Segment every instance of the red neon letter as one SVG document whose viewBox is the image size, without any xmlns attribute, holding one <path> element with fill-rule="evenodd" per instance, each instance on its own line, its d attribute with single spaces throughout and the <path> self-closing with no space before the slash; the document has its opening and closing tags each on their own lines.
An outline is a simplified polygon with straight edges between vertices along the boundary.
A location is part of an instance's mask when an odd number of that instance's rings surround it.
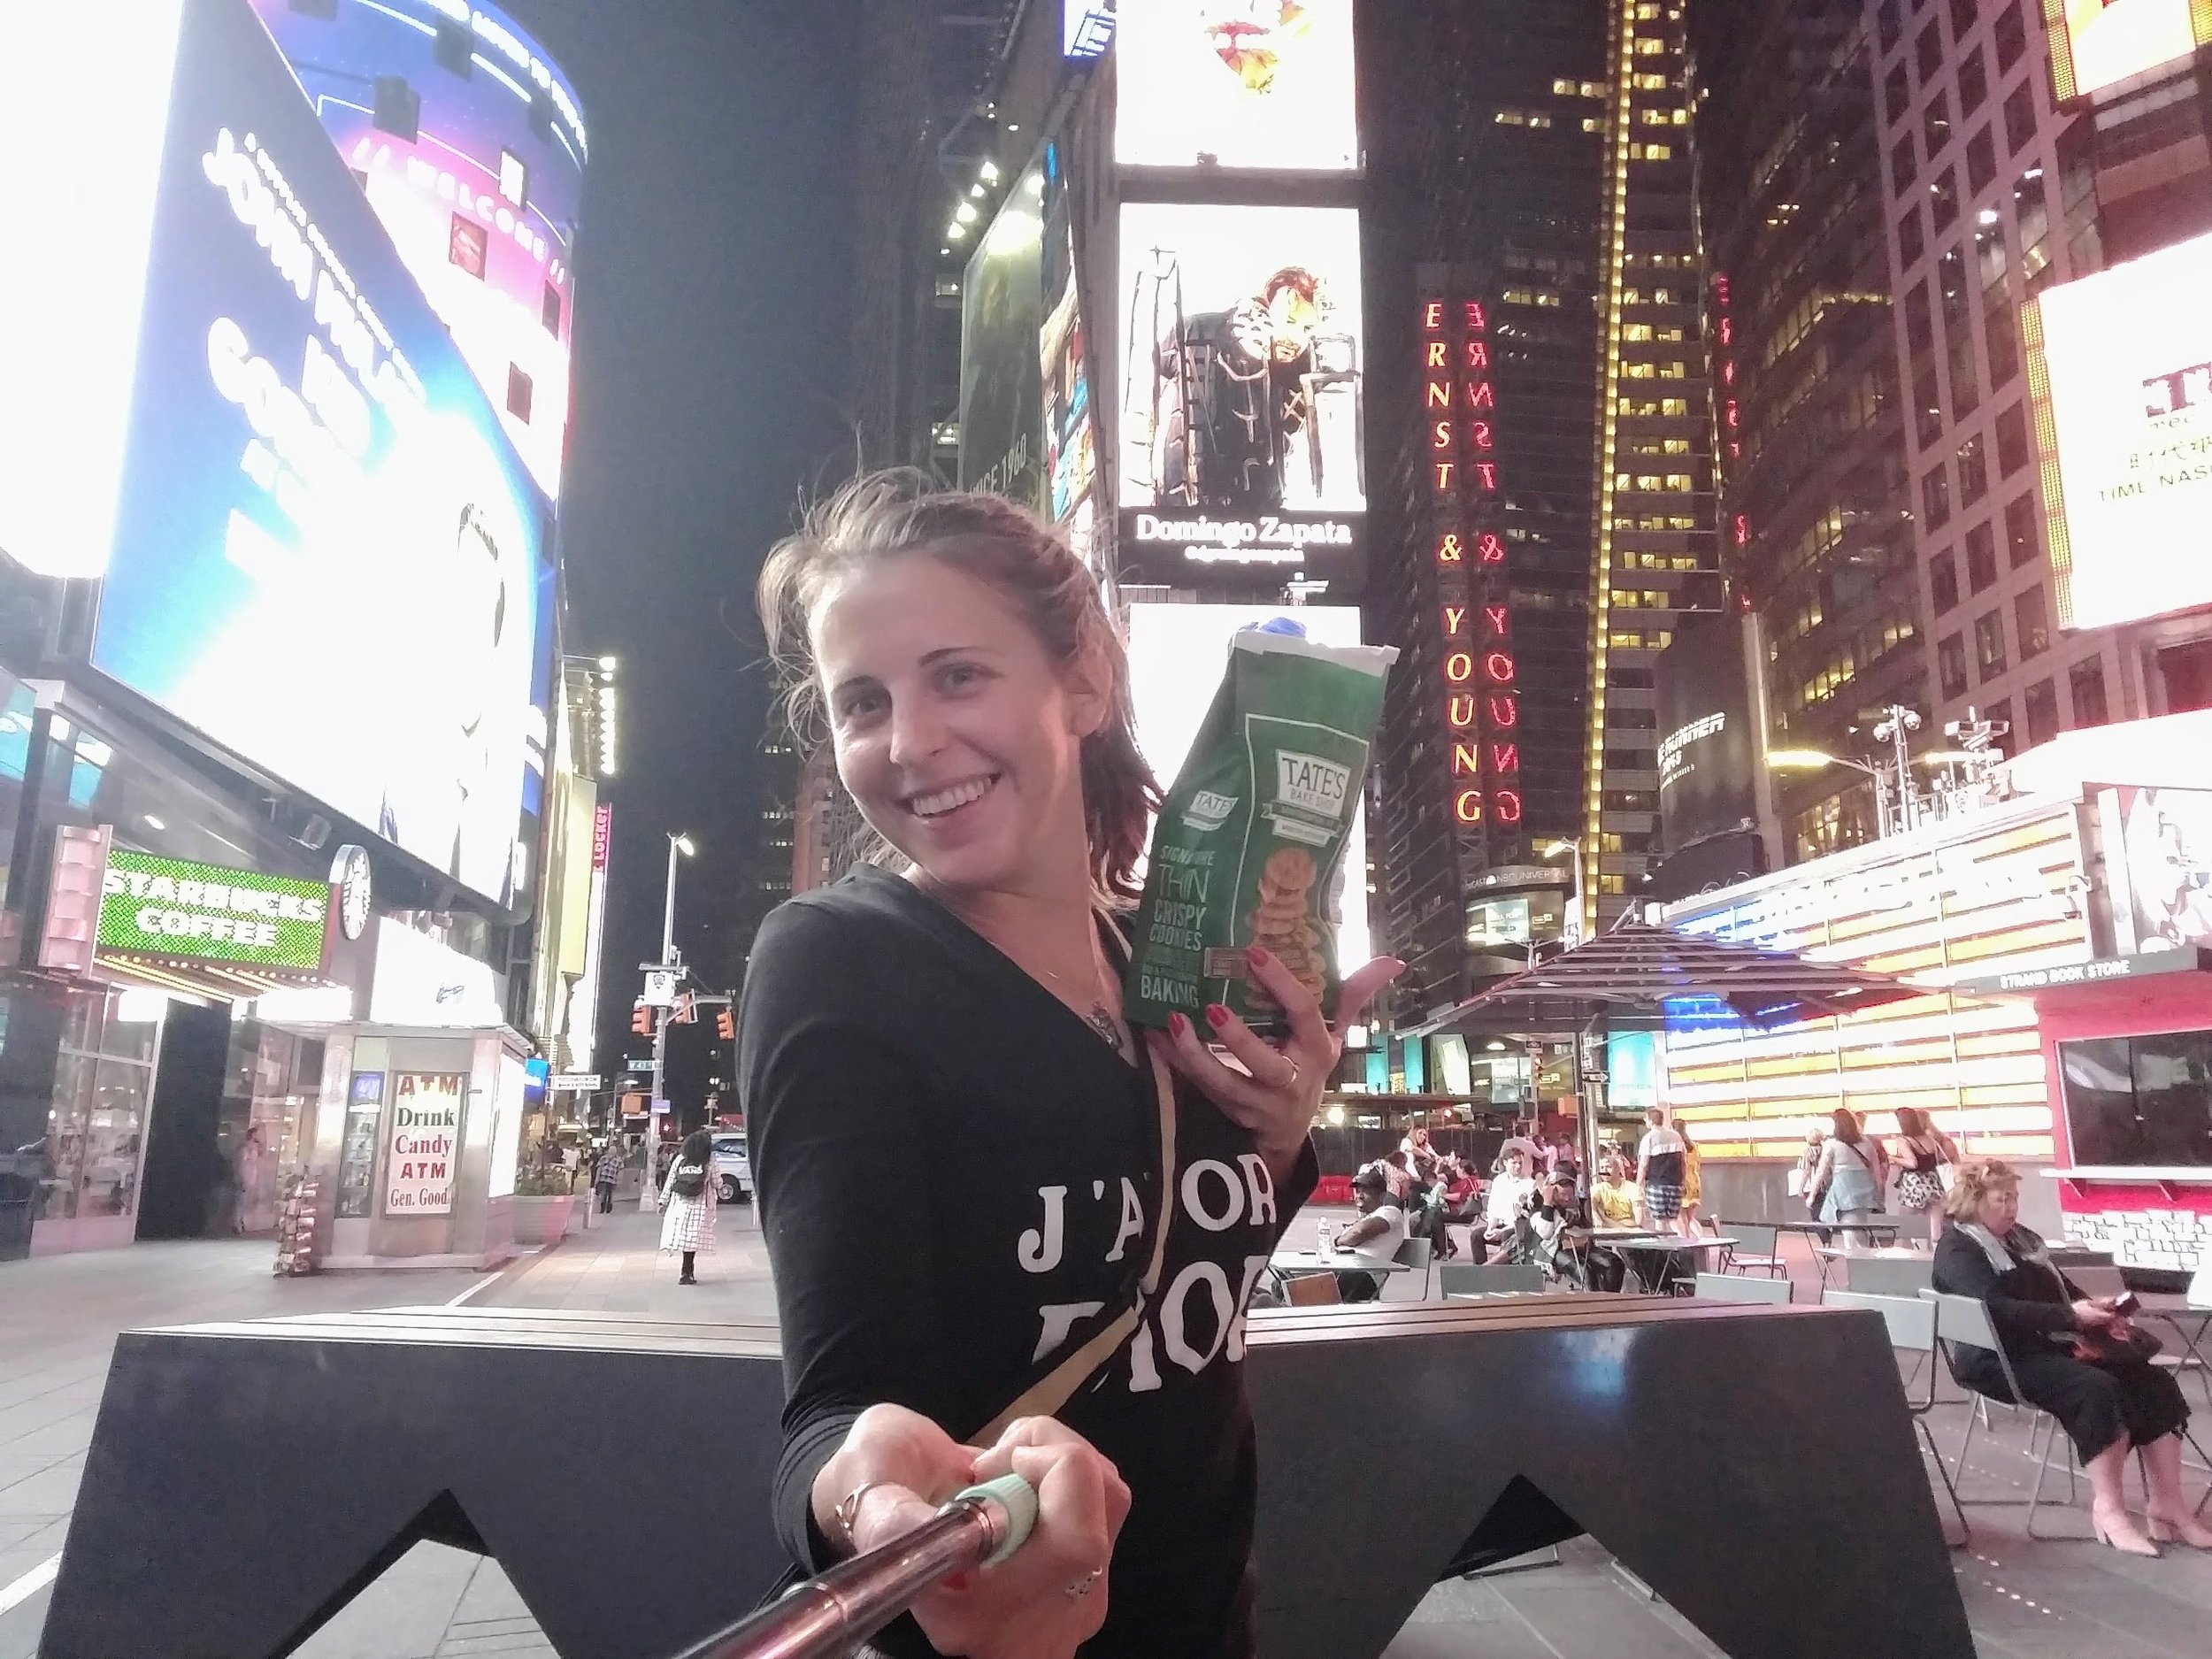
<svg viewBox="0 0 2212 1659">
<path fill-rule="evenodd" d="M 1463 303 L 1464 325 L 1469 332 L 1481 332 L 1486 327 L 1484 311 L 1479 301 L 1469 300 Z"/>
<path fill-rule="evenodd" d="M 1496 564 L 1504 562 L 1505 552 L 1501 541 L 1495 534 L 1486 532 L 1479 538 L 1478 546 L 1479 562 L 1485 564 Z"/>
<path fill-rule="evenodd" d="M 1494 448 L 1493 428 L 1490 423 L 1486 421 L 1470 422 L 1470 440 L 1474 448 L 1486 452 Z"/>
<path fill-rule="evenodd" d="M 1494 493 L 1496 489 L 1496 465 L 1490 462 L 1479 462 L 1475 465 L 1483 489 L 1486 493 Z"/>
<path fill-rule="evenodd" d="M 1517 726 L 1517 697 L 1509 693 L 1490 695 L 1486 700 L 1486 708 L 1491 729 L 1502 731 L 1512 729 Z"/>
<path fill-rule="evenodd" d="M 1471 409 L 1494 409 L 1494 397 L 1491 385 L 1486 380 L 1472 385 L 1469 392 L 1468 405 Z"/>
<path fill-rule="evenodd" d="M 1471 371 L 1486 372 L 1491 365 L 1486 341 L 1478 340 L 1470 340 L 1464 342 L 1465 367 Z"/>
<path fill-rule="evenodd" d="M 1491 763 L 1493 772 L 1500 774 L 1518 773 L 1517 743 L 1494 743 L 1491 747 Z"/>
<path fill-rule="evenodd" d="M 1482 608 L 1493 637 L 1502 638 L 1507 635 L 1509 618 L 1509 609 L 1504 605 L 1486 605 Z"/>
<path fill-rule="evenodd" d="M 1522 818 L 1522 801 L 1517 790 L 1502 789 L 1494 792 L 1499 821 L 1508 824 L 1517 824 Z"/>
<path fill-rule="evenodd" d="M 1517 671 L 1514 658 L 1509 652 L 1494 650 L 1486 654 L 1484 664 L 1486 679 L 1492 684 L 1507 685 L 1513 682 Z"/>
</svg>

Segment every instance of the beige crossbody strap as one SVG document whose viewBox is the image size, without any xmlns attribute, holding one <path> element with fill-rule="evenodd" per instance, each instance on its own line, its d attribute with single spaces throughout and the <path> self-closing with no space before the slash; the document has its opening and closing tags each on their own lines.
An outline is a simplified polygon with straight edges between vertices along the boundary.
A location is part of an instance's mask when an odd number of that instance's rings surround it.
<svg viewBox="0 0 2212 1659">
<path fill-rule="evenodd" d="M 1015 1400 L 976 1436 L 972 1444 L 987 1447 L 995 1442 L 1012 1422 L 1024 1417 L 1054 1415 L 1135 1333 L 1146 1302 L 1156 1290 L 1162 1272 L 1176 1185 L 1176 1118 L 1172 1076 L 1165 1062 L 1148 1046 L 1157 1102 L 1160 1135 L 1160 1210 L 1148 1263 L 1141 1279 L 1139 1297 L 1127 1309 Z"/>
</svg>

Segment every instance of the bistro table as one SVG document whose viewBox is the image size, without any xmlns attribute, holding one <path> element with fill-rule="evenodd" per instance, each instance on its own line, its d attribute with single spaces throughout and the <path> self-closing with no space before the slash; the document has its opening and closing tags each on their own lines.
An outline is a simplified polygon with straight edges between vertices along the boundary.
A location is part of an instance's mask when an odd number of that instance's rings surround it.
<svg viewBox="0 0 2212 1659">
<path fill-rule="evenodd" d="M 1706 1250 L 1733 1248 L 1740 1240 L 1729 1235 L 1687 1237 L 1651 1233 L 1622 1241 L 1618 1246 L 1630 1270 L 1650 1294 L 1670 1294 L 1680 1281 L 1681 1271 L 1678 1258 L 1684 1256 L 1699 1256 Z M 1647 1263 L 1638 1259 L 1647 1256 L 1663 1256 L 1655 1275 L 1646 1273 Z M 1698 1264 L 1694 1261 L 1691 1271 L 1694 1272 Z"/>
<path fill-rule="evenodd" d="M 2212 1357 L 2205 1350 L 2208 1331 L 2212 1331 L 2212 1302 L 2193 1300 L 2184 1293 L 2138 1292 L 2140 1309 L 2137 1319 L 2154 1318 L 2170 1326 L 2182 1346 L 2176 1371 L 2196 1369 L 2208 1402 L 2212 1404 Z M 2193 1333 L 2188 1326 L 2193 1320 Z"/>
<path fill-rule="evenodd" d="M 1846 1263 L 1855 1261 L 1894 1261 L 1918 1263 L 1932 1267 L 1932 1256 L 1929 1252 L 1897 1245 L 1878 1247 L 1816 1245 L 1814 1252 L 1824 1290 L 1830 1285 L 1831 1263 Z"/>
<path fill-rule="evenodd" d="M 1870 1220 L 1855 1222 L 1836 1222 L 1815 1220 L 1772 1222 L 1757 1224 L 1774 1227 L 1778 1233 L 1805 1234 L 1821 1234 L 1834 1232 L 1866 1234 L 1870 1238 L 1886 1233 L 1893 1241 L 1903 1225 L 1896 1217 L 1877 1217 Z"/>
<path fill-rule="evenodd" d="M 1279 1289 L 1293 1277 L 1327 1272 L 1357 1271 L 1381 1274 L 1395 1274 L 1415 1271 L 1409 1263 L 1394 1261 L 1371 1261 L 1350 1252 L 1331 1252 L 1325 1255 L 1310 1250 L 1281 1250 L 1270 1258 L 1269 1271 Z"/>
</svg>

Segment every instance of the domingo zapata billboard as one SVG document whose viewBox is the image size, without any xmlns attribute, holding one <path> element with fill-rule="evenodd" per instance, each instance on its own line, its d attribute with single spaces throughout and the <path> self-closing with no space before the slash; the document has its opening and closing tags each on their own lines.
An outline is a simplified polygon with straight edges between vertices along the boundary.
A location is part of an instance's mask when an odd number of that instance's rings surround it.
<svg viewBox="0 0 2212 1659">
<path fill-rule="evenodd" d="M 1359 220 L 1355 209 L 1179 204 L 1127 204 L 1120 214 L 1121 316 L 1125 319 L 1118 459 L 1119 562 L 1126 580 L 1187 588 L 1278 586 L 1297 574 L 1331 584 L 1331 596 L 1355 586 L 1365 503 L 1362 438 L 1363 395 Z"/>
<path fill-rule="evenodd" d="M 967 265 L 963 290 L 959 471 L 962 486 L 992 491 L 1042 510 L 1047 506 L 1042 374 L 1039 343 L 1044 322 L 1043 172 L 1041 163 L 1027 169 L 1016 182 Z"/>
</svg>

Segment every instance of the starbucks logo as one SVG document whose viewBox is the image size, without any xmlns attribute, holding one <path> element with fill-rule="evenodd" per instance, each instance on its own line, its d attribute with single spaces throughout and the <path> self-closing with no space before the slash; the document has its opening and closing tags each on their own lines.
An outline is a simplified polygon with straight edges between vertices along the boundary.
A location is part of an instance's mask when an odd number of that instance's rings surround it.
<svg viewBox="0 0 2212 1659">
<path fill-rule="evenodd" d="M 371 864 L 365 848 L 350 843 L 337 849 L 330 879 L 338 890 L 340 928 L 348 941 L 358 940 L 364 933 L 371 915 L 372 895 Z"/>
</svg>

